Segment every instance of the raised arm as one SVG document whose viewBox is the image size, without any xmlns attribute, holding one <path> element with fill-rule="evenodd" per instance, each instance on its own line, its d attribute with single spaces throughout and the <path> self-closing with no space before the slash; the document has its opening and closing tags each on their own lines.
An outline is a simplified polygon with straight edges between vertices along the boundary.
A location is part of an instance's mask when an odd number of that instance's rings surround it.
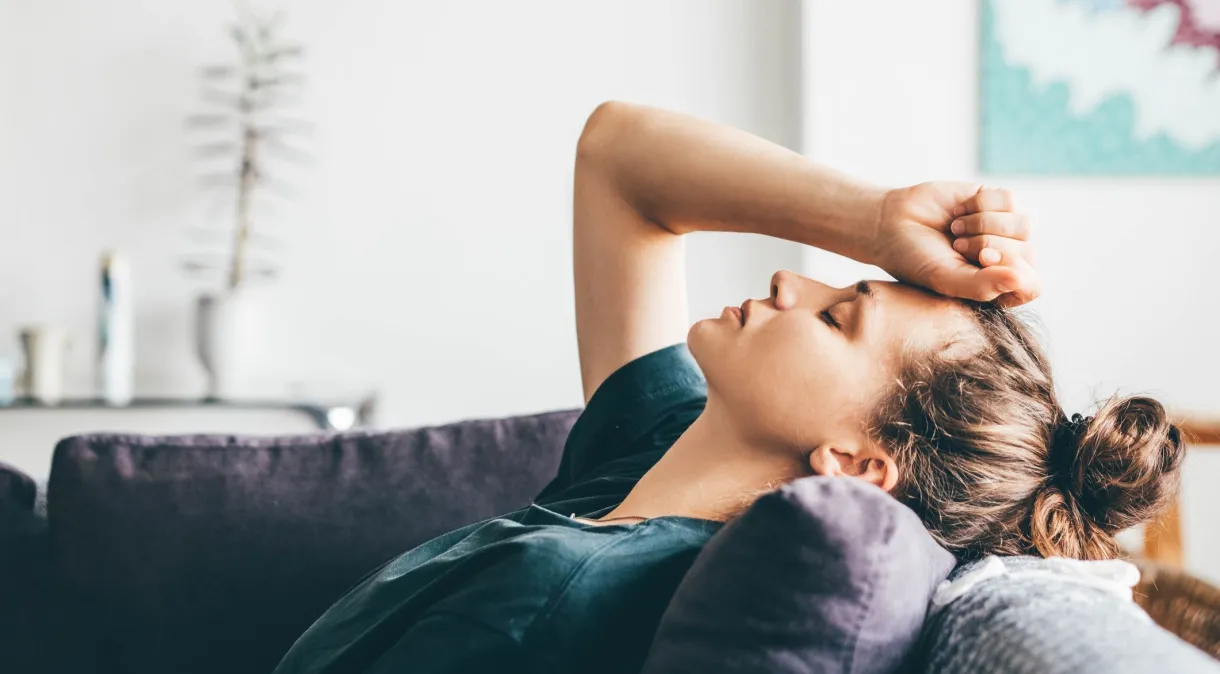
<svg viewBox="0 0 1220 674">
<path fill-rule="evenodd" d="M 1009 208 L 991 208 L 978 186 L 967 183 L 932 183 L 892 192 L 856 179 L 741 131 L 667 111 L 621 103 L 604 103 L 591 114 L 578 145 L 574 193 L 574 247 L 576 315 L 584 394 L 587 400 L 609 374 L 632 359 L 685 338 L 689 325 L 686 301 L 684 255 L 680 235 L 692 231 L 730 231 L 759 233 L 799 242 L 882 266 L 898 277 L 946 292 L 988 301 L 1014 289 L 1015 279 L 991 271 L 988 289 L 956 292 L 941 281 L 959 281 L 981 270 L 973 264 L 986 246 L 986 237 L 968 236 L 978 250 L 969 260 L 951 249 L 949 227 L 958 206 L 964 223 L 973 215 L 980 223 L 974 234 L 1011 234 L 977 218 L 986 210 L 1011 210 L 1011 198 L 1004 192 Z M 937 238 L 941 254 L 954 259 L 941 278 L 920 278 L 927 270 L 909 272 L 904 268 L 927 266 L 895 253 L 896 241 L 916 240 L 926 234 Z M 1021 235 L 990 246 L 1004 255 L 994 265 L 1019 262 Z"/>
</svg>

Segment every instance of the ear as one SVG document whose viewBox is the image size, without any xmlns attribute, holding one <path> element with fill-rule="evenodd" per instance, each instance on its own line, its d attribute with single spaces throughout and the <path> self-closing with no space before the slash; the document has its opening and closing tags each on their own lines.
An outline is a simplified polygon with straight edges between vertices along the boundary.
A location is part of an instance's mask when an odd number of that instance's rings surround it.
<svg viewBox="0 0 1220 674">
<path fill-rule="evenodd" d="M 897 465 L 889 455 L 878 448 L 872 447 L 863 448 L 848 443 L 822 444 L 809 455 L 809 464 L 813 474 L 831 477 L 851 477 L 864 480 L 879 487 L 887 492 L 892 490 L 898 481 L 898 472 Z"/>
</svg>

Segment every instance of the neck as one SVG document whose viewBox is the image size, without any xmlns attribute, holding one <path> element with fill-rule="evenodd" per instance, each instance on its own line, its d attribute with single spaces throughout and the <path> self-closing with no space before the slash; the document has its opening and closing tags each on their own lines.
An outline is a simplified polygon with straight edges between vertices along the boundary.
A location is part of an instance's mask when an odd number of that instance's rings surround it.
<svg viewBox="0 0 1220 674">
<path fill-rule="evenodd" d="M 665 454 L 639 481 L 622 503 L 604 518 L 638 517 L 643 518 L 676 515 L 722 521 L 734 515 L 763 493 L 804 474 L 803 462 L 795 452 L 762 447 L 743 438 L 712 398 L 706 409 Z"/>
</svg>

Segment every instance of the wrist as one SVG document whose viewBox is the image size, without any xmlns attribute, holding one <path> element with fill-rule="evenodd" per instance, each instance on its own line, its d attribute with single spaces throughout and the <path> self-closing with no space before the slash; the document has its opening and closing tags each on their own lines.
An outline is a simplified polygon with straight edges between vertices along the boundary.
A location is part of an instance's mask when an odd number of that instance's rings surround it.
<svg viewBox="0 0 1220 674">
<path fill-rule="evenodd" d="M 843 177 L 839 185 L 830 185 L 825 176 L 818 175 L 814 187 L 804 194 L 804 203 L 798 206 L 801 232 L 794 239 L 811 246 L 844 256 L 866 264 L 874 264 L 880 252 L 887 197 L 889 190 Z"/>
<path fill-rule="evenodd" d="M 886 227 L 896 209 L 898 201 L 897 190 L 877 187 L 869 190 L 866 196 L 867 207 L 862 210 L 863 219 L 856 228 L 860 235 L 856 250 L 850 257 L 865 264 L 880 266 L 887 238 L 885 234 Z"/>
</svg>

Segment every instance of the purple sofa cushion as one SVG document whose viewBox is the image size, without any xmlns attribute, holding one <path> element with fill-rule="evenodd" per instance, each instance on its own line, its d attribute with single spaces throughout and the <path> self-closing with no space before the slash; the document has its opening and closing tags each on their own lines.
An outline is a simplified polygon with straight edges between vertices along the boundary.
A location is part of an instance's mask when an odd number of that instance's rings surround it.
<svg viewBox="0 0 1220 674">
<path fill-rule="evenodd" d="M 510 419 L 478 421 L 406 432 L 267 438 L 93 435 L 69 438 L 59 443 L 53 460 L 48 501 L 51 543 L 56 565 L 98 629 L 107 671 L 266 674 L 293 642 L 343 591 L 380 563 L 440 533 L 526 505 L 554 474 L 575 411 Z"/>
<path fill-rule="evenodd" d="M 935 543 L 913 512 L 879 489 L 855 479 L 814 477 L 799 480 L 763 497 L 711 539 L 679 587 L 663 617 L 643 673 L 668 674 L 715 672 L 722 674 L 851 673 L 903 671 L 914 651 L 933 591 L 955 566 L 952 555 Z"/>
</svg>

